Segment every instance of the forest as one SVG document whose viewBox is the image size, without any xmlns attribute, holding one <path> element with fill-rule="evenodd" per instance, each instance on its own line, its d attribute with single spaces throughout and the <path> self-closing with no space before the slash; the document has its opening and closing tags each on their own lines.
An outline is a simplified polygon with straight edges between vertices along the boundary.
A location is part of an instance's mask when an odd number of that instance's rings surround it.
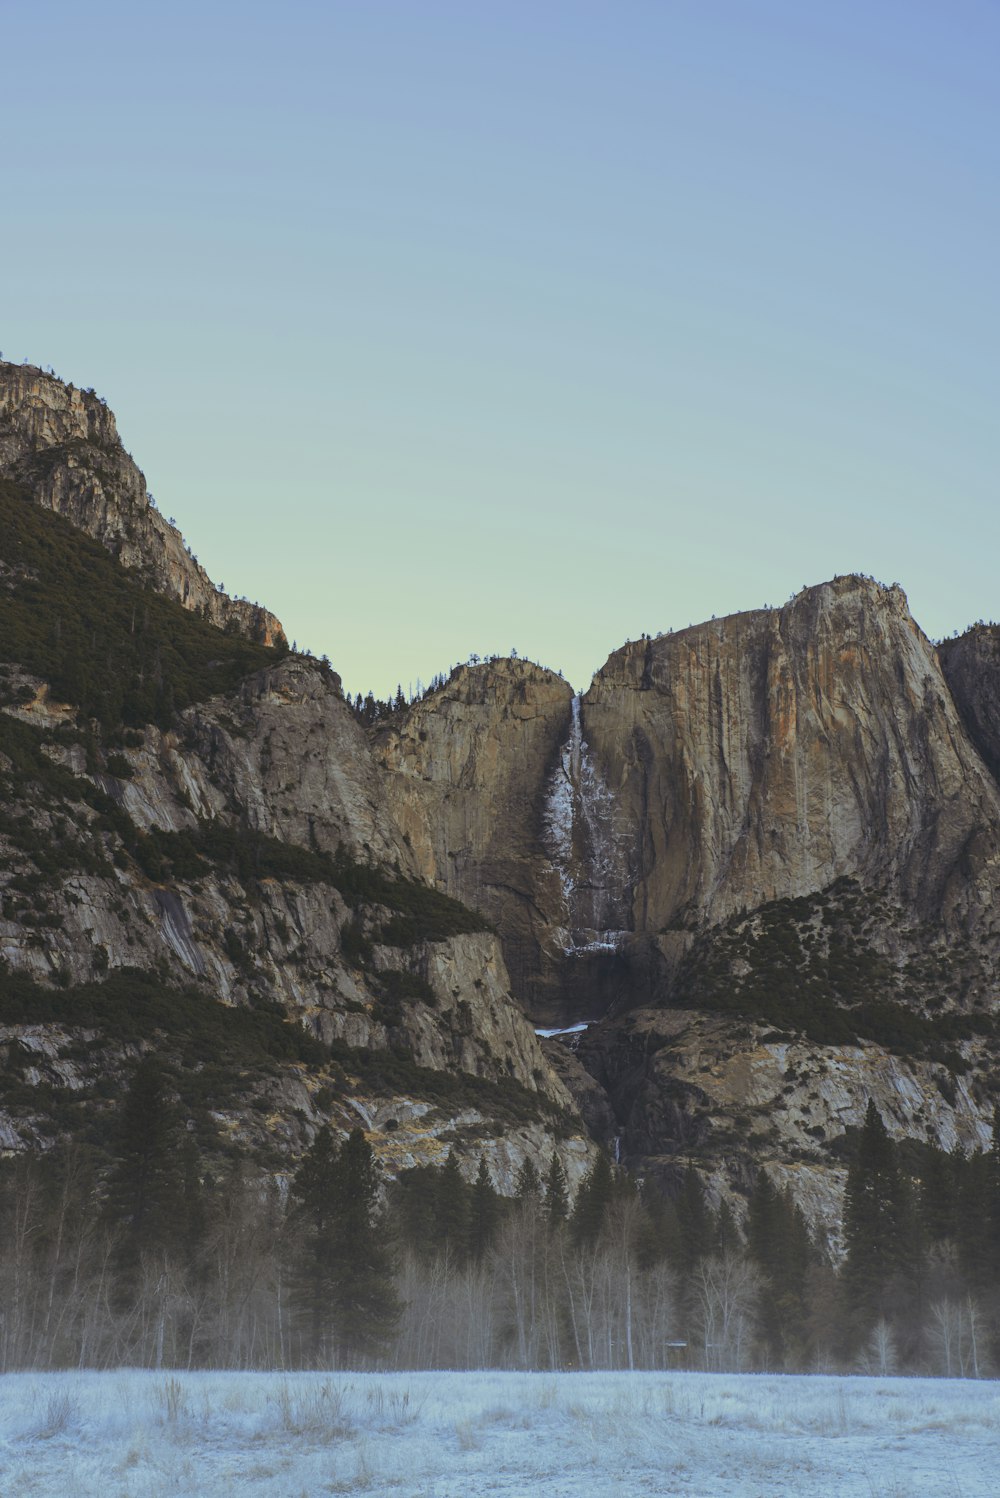
<svg viewBox="0 0 1000 1498">
<path fill-rule="evenodd" d="M 838 1261 L 814 1239 L 798 1206 L 761 1171 L 741 1210 L 709 1204 L 696 1169 L 687 1167 L 669 1197 L 634 1179 L 601 1154 L 573 1195 L 558 1158 L 523 1163 L 512 1197 L 498 1194 L 484 1155 L 468 1180 L 454 1154 L 386 1182 L 362 1129 L 341 1140 L 325 1126 L 289 1176 L 264 1175 L 237 1149 L 207 1151 L 187 1126 L 157 1058 L 139 1061 L 103 1149 L 81 1140 L 6 1159 L 0 1168 L 0 1370 L 72 1367 L 658 1369 L 911 1372 L 982 1377 L 1000 1367 L 1000 1118 L 995 1120 L 992 1148 L 969 1155 L 890 1138 L 873 1103 L 852 1138 Z"/>
</svg>

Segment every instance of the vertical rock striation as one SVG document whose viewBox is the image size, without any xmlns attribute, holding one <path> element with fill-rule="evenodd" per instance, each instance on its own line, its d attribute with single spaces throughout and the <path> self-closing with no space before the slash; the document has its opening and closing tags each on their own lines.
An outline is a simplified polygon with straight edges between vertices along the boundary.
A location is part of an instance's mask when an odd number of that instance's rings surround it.
<svg viewBox="0 0 1000 1498">
<path fill-rule="evenodd" d="M 514 987 L 530 1009 L 546 986 L 568 922 L 563 883 L 544 845 L 543 826 L 547 789 L 560 749 L 570 730 L 572 690 L 562 678 L 528 661 L 504 659 L 456 668 L 447 684 L 412 708 L 402 723 L 379 731 L 375 745 L 385 772 L 385 795 L 420 874 L 443 890 L 482 911 L 499 928 Z"/>
<path fill-rule="evenodd" d="M 590 746 L 632 832 L 632 847 L 622 849 L 618 877 L 630 890 L 632 928 L 652 933 L 703 926 L 766 901 L 816 890 L 845 875 L 900 894 L 921 918 L 942 918 L 955 933 L 976 924 L 995 897 L 1000 871 L 1000 798 L 965 733 L 933 648 L 911 618 L 903 591 L 855 576 L 805 590 L 783 609 L 734 615 L 669 636 L 628 645 L 612 655 L 583 700 L 583 717 Z"/>
</svg>

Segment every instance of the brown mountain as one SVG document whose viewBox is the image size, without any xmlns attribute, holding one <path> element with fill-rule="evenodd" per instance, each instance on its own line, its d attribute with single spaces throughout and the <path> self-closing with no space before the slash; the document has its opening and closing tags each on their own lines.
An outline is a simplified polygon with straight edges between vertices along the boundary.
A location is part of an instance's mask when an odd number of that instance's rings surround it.
<svg viewBox="0 0 1000 1498">
<path fill-rule="evenodd" d="M 851 576 L 805 590 L 783 608 L 736 615 L 616 650 L 581 697 L 559 676 L 520 659 L 469 663 L 420 701 L 364 730 L 321 663 L 269 649 L 224 690 L 211 691 L 211 671 L 172 675 L 165 646 L 150 640 L 158 704 L 134 639 L 101 646 L 140 682 L 111 708 L 79 663 L 67 666 L 65 637 L 38 642 L 22 622 L 40 567 L 20 526 L 22 555 L 0 553 L 10 627 L 4 721 L 31 740 L 5 746 L 3 948 L 9 969 L 69 994 L 135 968 L 243 1013 L 271 1004 L 337 1053 L 280 1067 L 269 1081 L 245 1072 L 227 1115 L 249 1140 L 276 1137 L 294 1153 L 322 1118 L 364 1117 L 390 1163 L 431 1158 L 452 1143 L 471 1161 L 484 1143 L 509 1177 L 523 1154 L 557 1144 L 577 1177 L 591 1152 L 580 1123 L 640 1170 L 668 1183 L 692 1160 L 718 1189 L 741 1189 L 761 1162 L 819 1217 L 835 1214 L 845 1135 L 873 1096 L 895 1133 L 971 1146 L 985 1141 L 995 1092 L 1000 830 L 1000 654 L 995 630 L 982 626 L 936 649 L 911 618 L 902 589 Z M 53 511 L 108 550 L 127 578 L 261 648 L 284 639 L 272 615 L 219 593 L 156 510 L 103 402 L 28 367 L 0 366 L 0 471 L 7 503 Z M 38 1086 L 90 1086 L 88 1066 L 59 1059 L 76 1039 L 68 999 L 46 1029 L 13 1018 L 0 1034 L 38 1051 Z M 39 1139 L 43 1117 L 21 1085 L 0 1124 L 8 1141 Z M 75 791 L 77 851 L 55 855 Z M 537 1046 L 531 1025 L 588 1027 Z"/>
</svg>

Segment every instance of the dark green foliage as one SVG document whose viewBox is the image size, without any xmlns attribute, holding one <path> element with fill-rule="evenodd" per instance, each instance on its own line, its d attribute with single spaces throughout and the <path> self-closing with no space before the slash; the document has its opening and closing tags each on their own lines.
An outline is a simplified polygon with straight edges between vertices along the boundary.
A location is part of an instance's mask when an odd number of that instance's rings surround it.
<svg viewBox="0 0 1000 1498">
<path fill-rule="evenodd" d="M 322 1128 L 304 1158 L 292 1182 L 292 1193 L 299 1206 L 304 1229 L 296 1281 L 298 1311 L 307 1326 L 313 1355 L 325 1361 L 362 1362 L 380 1355 L 391 1341 L 401 1308 L 392 1281 L 393 1267 L 379 1210 L 380 1172 L 362 1129 L 355 1129 L 339 1147 L 326 1127 Z"/>
<path fill-rule="evenodd" d="M 357 919 L 345 923 L 341 931 L 340 938 L 341 950 L 346 961 L 354 967 L 359 968 L 369 964 L 373 955 L 372 943 L 365 933 L 362 925 Z"/>
<path fill-rule="evenodd" d="M 568 1185 L 563 1167 L 558 1155 L 553 1153 L 545 1184 L 545 1216 L 551 1231 L 556 1231 L 568 1220 L 570 1210 Z"/>
<path fill-rule="evenodd" d="M 182 1225 L 183 1181 L 178 1154 L 178 1119 L 169 1099 L 163 1067 L 154 1056 L 146 1056 L 137 1066 L 119 1112 L 115 1133 L 113 1165 L 108 1178 L 106 1208 L 109 1222 L 120 1227 L 119 1256 L 132 1267 L 137 1267 L 141 1253 L 151 1248 L 173 1245 Z"/>
<path fill-rule="evenodd" d="M 494 1188 L 485 1157 L 481 1154 L 475 1181 L 472 1187 L 469 1206 L 469 1252 L 474 1260 L 481 1261 L 493 1242 L 502 1212 L 502 1203 Z"/>
<path fill-rule="evenodd" d="M 529 1201 L 537 1205 L 541 1203 L 543 1191 L 541 1178 L 533 1159 L 527 1155 L 519 1168 L 515 1184 L 515 1198 L 523 1203 Z"/>
<path fill-rule="evenodd" d="M 330 1058 L 327 1050 L 275 1005 L 259 1001 L 253 1008 L 223 1005 L 201 990 L 173 988 L 146 971 L 115 969 L 104 982 L 44 989 L 23 976 L 0 967 L 0 1024 L 60 1026 L 71 1037 L 62 1054 L 77 1056 L 95 1079 L 81 1089 L 60 1089 L 45 1083 L 27 1087 L 15 1067 L 0 1065 L 0 1103 L 16 1115 L 33 1117 L 48 1133 L 85 1139 L 103 1149 L 110 1145 L 107 1100 L 114 1091 L 99 1075 L 107 1064 L 119 1065 L 122 1049 L 155 1048 L 171 1083 L 207 1146 L 219 1148 L 207 1112 L 246 1099 L 278 1075 L 281 1066 L 300 1061 L 323 1066 Z"/>
<path fill-rule="evenodd" d="M 0 657 L 49 682 L 54 698 L 78 706 L 83 716 L 117 729 L 122 723 L 137 729 L 150 721 L 166 728 L 187 705 L 234 689 L 244 677 L 278 658 L 278 652 L 234 635 L 222 633 L 183 607 L 140 585 L 115 562 L 108 552 L 61 517 L 34 504 L 21 487 L 0 480 L 0 554 L 15 575 L 0 602 Z"/>
<path fill-rule="evenodd" d="M 461 1173 L 457 1156 L 450 1149 L 445 1164 L 438 1175 L 434 1196 L 435 1236 L 438 1245 L 460 1260 L 464 1259 L 469 1239 L 470 1217 L 470 1191 Z"/>
<path fill-rule="evenodd" d="M 186 1066 L 222 1057 L 231 1065 L 250 1066 L 281 1060 L 324 1061 L 328 1052 L 276 1005 L 259 1003 L 250 1008 L 224 1005 L 196 988 L 181 989 L 169 986 L 148 971 L 118 968 L 104 980 L 60 989 L 43 988 L 28 978 L 0 966 L 0 1024 L 52 1024 L 98 1031 L 105 1040 L 128 1045 L 150 1042 L 160 1035 L 177 1047 Z"/>
<path fill-rule="evenodd" d="M 996 1258 L 995 1213 L 1000 1202 L 994 1154 L 978 1150 L 969 1156 L 961 1155 L 956 1162 L 955 1235 L 959 1253 L 959 1262 L 965 1282 L 976 1292 L 980 1292 L 1000 1278 L 1000 1263 Z"/>
<path fill-rule="evenodd" d="M 582 1183 L 577 1194 L 571 1221 L 571 1226 L 574 1242 L 578 1245 L 592 1245 L 597 1239 L 604 1224 L 614 1193 L 614 1178 L 611 1164 L 606 1154 L 601 1150 L 594 1165 Z"/>
<path fill-rule="evenodd" d="M 967 1070 L 968 1064 L 954 1046 L 977 1035 L 996 1035 L 996 1022 L 988 1015 L 948 1013 L 927 1017 L 916 1008 L 911 988 L 926 989 L 932 968 L 915 962 L 898 970 L 872 948 L 869 929 L 878 898 L 846 877 L 818 894 L 769 902 L 748 916 L 742 914 L 698 937 L 684 963 L 670 1002 L 678 1006 L 713 1010 L 780 1027 L 777 1033 L 798 1032 L 819 1045 L 848 1045 L 866 1039 L 895 1052 L 938 1060 L 955 1074 Z"/>
<path fill-rule="evenodd" d="M 374 1010 L 374 1017 L 389 1027 L 396 1027 L 402 1023 L 406 1009 L 417 1003 L 433 1007 L 437 1005 L 437 996 L 429 983 L 417 974 L 397 969 L 387 969 L 370 976 L 369 983 L 378 989 L 379 995 Z"/>
<path fill-rule="evenodd" d="M 857 1345 L 879 1319 L 887 1318 L 898 1306 L 898 1293 L 917 1249 L 916 1228 L 907 1183 L 900 1169 L 896 1151 L 874 1102 L 869 1101 L 854 1157 L 849 1168 L 844 1199 L 844 1239 L 846 1254 L 842 1275 L 849 1335 Z"/>
<path fill-rule="evenodd" d="M 72 729 L 48 735 L 0 711 L 0 753 L 11 763 L 0 770 L 0 830 L 14 849 L 29 858 L 42 882 L 50 882 L 73 870 L 109 876 L 112 865 L 102 835 L 122 825 L 132 827 L 128 818 L 91 782 L 52 760 L 43 747 L 80 739 Z M 24 874 L 16 876 L 13 884 L 24 890 Z"/>
<path fill-rule="evenodd" d="M 761 1169 L 750 1200 L 747 1224 L 747 1249 L 762 1273 L 763 1283 L 757 1314 L 760 1341 L 769 1367 L 803 1367 L 809 1343 L 807 1275 L 816 1258 L 805 1219 L 788 1192 L 778 1193 L 765 1171 Z"/>
<path fill-rule="evenodd" d="M 669 1235 L 671 1253 L 682 1275 L 689 1275 L 697 1261 L 711 1251 L 714 1234 L 714 1226 L 699 1173 L 690 1164 L 685 1170 L 680 1190 L 673 1203 L 673 1221 Z"/>
<path fill-rule="evenodd" d="M 445 940 L 453 936 L 492 929 L 482 916 L 437 890 L 354 859 L 341 847 L 334 855 L 282 841 L 244 826 L 231 826 L 215 820 L 201 820 L 196 829 L 174 832 L 154 830 L 132 842 L 131 850 L 149 877 L 158 880 L 195 880 L 213 870 L 228 873 L 247 886 L 264 879 L 325 884 L 337 889 L 352 909 L 383 908 L 394 913 L 374 934 L 374 939 L 388 945 L 408 946 L 421 941 Z M 348 960 L 364 963 L 370 956 L 370 941 L 360 927 L 341 937 Z"/>
<path fill-rule="evenodd" d="M 742 1236 L 728 1200 L 723 1200 L 715 1214 L 712 1239 L 712 1247 L 714 1252 L 720 1255 L 738 1252 L 743 1246 Z"/>
<path fill-rule="evenodd" d="M 933 1246 L 954 1238 L 957 1226 L 957 1200 L 956 1159 L 937 1146 L 927 1146 L 919 1170 L 919 1210 L 923 1233 L 928 1244 Z"/>
<path fill-rule="evenodd" d="M 438 1071 L 420 1066 L 406 1049 L 379 1050 L 368 1048 L 354 1048 L 335 1042 L 330 1046 L 330 1056 L 367 1091 L 407 1095 L 428 1101 L 444 1115 L 453 1115 L 467 1108 L 478 1109 L 485 1117 L 501 1122 L 514 1124 L 543 1119 L 558 1131 L 573 1133 L 578 1126 L 573 1116 L 543 1095 L 529 1090 L 511 1077 L 494 1081 L 467 1073 Z"/>
<path fill-rule="evenodd" d="M 338 1207 L 338 1180 L 339 1146 L 328 1126 L 323 1126 L 301 1162 L 291 1184 L 291 1195 L 298 1204 L 302 1234 L 297 1262 L 294 1269 L 293 1288 L 298 1316 L 304 1327 L 308 1345 L 314 1357 L 331 1358 L 332 1349 L 334 1279 L 337 1266 L 336 1218 Z"/>
<path fill-rule="evenodd" d="M 432 1166 L 420 1166 L 401 1171 L 392 1189 L 393 1217 L 400 1240 L 408 1248 L 423 1256 L 430 1257 L 437 1249 L 436 1199 L 440 1168 Z"/>
</svg>

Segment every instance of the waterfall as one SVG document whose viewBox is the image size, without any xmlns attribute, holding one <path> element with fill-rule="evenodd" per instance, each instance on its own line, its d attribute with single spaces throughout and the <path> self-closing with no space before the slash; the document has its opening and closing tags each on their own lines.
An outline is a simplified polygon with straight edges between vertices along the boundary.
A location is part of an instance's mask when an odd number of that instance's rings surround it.
<svg viewBox="0 0 1000 1498">
<path fill-rule="evenodd" d="M 561 751 L 547 791 L 543 821 L 545 848 L 561 882 L 569 927 L 566 952 L 617 950 L 625 893 L 614 825 L 614 798 L 597 767 L 583 734 L 580 695 L 572 697 L 570 731 Z"/>
</svg>

